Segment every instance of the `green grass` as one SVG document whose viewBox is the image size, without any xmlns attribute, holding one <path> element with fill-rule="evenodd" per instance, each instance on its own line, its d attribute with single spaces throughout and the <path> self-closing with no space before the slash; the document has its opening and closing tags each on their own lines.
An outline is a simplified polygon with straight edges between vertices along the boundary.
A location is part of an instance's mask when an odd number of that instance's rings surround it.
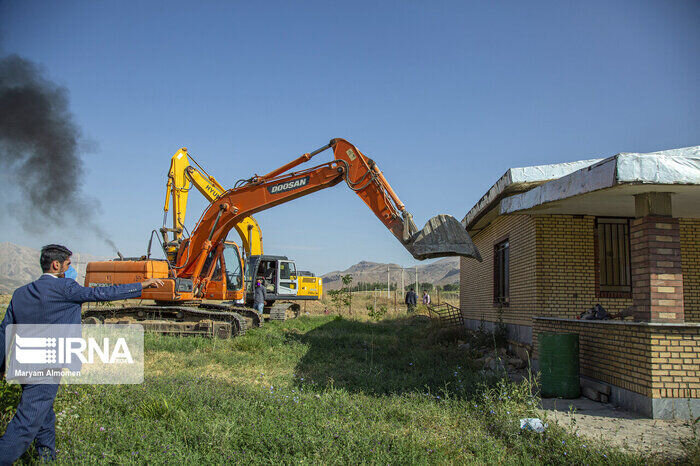
<svg viewBox="0 0 700 466">
<path fill-rule="evenodd" d="M 639 464 L 646 459 L 577 437 L 552 423 L 543 435 L 519 430 L 519 418 L 535 416 L 536 398 L 531 395 L 529 383 L 518 385 L 491 377 L 474 368 L 468 355 L 436 340 L 431 324 L 404 317 L 389 319 L 376 323 L 326 316 L 301 318 L 281 324 L 269 324 L 232 341 L 146 335 L 146 375 L 142 385 L 106 386 L 61 386 L 56 402 L 58 463 L 84 463 L 107 462 L 117 464 L 216 463 L 433 464 L 453 463 L 528 464 Z M 19 388 L 0 382 L 0 433 L 4 430 L 18 400 Z"/>
</svg>

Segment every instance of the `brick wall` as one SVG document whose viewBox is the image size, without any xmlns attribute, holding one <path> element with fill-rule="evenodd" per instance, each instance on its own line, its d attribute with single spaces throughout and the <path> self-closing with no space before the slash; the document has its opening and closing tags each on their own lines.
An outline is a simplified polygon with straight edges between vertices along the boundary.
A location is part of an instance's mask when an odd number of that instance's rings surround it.
<svg viewBox="0 0 700 466">
<path fill-rule="evenodd" d="M 663 328 L 661 332 L 652 326 L 651 341 L 651 365 L 653 377 L 653 398 L 674 397 L 700 398 L 700 327 L 688 328 L 677 327 Z"/>
<path fill-rule="evenodd" d="M 618 312 L 634 304 L 631 298 L 618 298 L 600 297 L 596 295 L 594 216 L 544 215 L 508 215 L 499 217 L 484 229 L 472 236 L 485 261 L 479 263 L 471 259 L 462 259 L 460 269 L 460 304 L 466 318 L 479 320 L 496 321 L 498 313 L 493 303 L 493 246 L 508 235 L 510 242 L 510 306 L 504 309 L 504 322 L 530 326 L 532 315 L 571 318 L 598 302 L 612 313 Z M 679 219 L 683 281 L 683 298 L 686 322 L 700 322 L 700 219 Z"/>
<path fill-rule="evenodd" d="M 686 322 L 700 322 L 700 219 L 680 219 L 681 255 L 684 290 L 683 296 Z"/>
<path fill-rule="evenodd" d="M 481 264 L 471 259 L 462 259 L 460 267 L 460 306 L 466 318 L 479 320 L 498 321 L 497 307 L 493 305 L 493 246 L 507 236 L 510 242 L 510 305 L 503 309 L 503 322 L 531 326 L 532 316 L 574 317 L 599 302 L 612 314 L 632 305 L 632 298 L 605 298 L 596 296 L 594 234 L 595 218 L 591 216 L 579 217 L 563 215 L 509 215 L 500 217 L 472 237 L 484 260 Z"/>
<path fill-rule="evenodd" d="M 493 303 L 494 245 L 509 237 L 510 283 L 509 306 L 503 308 L 503 322 L 531 326 L 531 317 L 536 306 L 535 270 L 535 229 L 533 217 L 526 215 L 506 215 L 497 218 L 483 230 L 473 235 L 472 239 L 482 255 L 483 262 L 462 258 L 460 266 L 460 306 L 466 319 L 498 321 L 498 309 Z"/>
<path fill-rule="evenodd" d="M 584 321 L 540 318 L 534 320 L 533 338 L 534 358 L 538 359 L 537 335 L 542 332 L 567 333 L 579 333 L 580 361 L 580 374 L 584 375 L 651 398 L 700 398 L 700 326 L 669 325 L 646 323 L 599 321 Z"/>
<path fill-rule="evenodd" d="M 537 316 L 545 316 L 571 318 L 575 317 L 598 302 L 611 313 L 618 312 L 632 305 L 632 298 L 616 298 L 600 297 L 596 296 L 595 223 L 594 216 L 546 215 L 534 216 L 536 231 L 537 253 Z"/>
</svg>

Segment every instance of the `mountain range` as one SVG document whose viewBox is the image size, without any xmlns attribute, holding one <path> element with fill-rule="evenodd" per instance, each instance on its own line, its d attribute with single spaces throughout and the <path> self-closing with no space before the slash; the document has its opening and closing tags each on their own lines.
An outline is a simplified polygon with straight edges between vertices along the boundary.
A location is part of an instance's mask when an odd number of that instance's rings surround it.
<svg viewBox="0 0 700 466">
<path fill-rule="evenodd" d="M 32 248 L 21 246 L 7 242 L 2 242 L 0 245 L 0 294 L 10 294 L 18 287 L 35 280 L 40 276 L 42 272 L 39 262 L 40 251 Z M 71 258 L 72 265 L 76 270 L 78 274 L 78 283 L 83 283 L 85 275 L 86 266 L 88 262 L 98 260 L 105 260 L 105 258 L 75 252 Z"/>
<path fill-rule="evenodd" d="M 400 289 L 402 281 L 402 267 L 397 264 L 391 264 L 362 261 L 342 271 L 332 271 L 322 276 L 325 289 L 334 290 L 342 287 L 342 276 L 349 274 L 353 277 L 353 284 L 361 283 L 386 283 L 388 274 L 391 283 L 398 283 Z M 418 282 L 423 283 L 430 283 L 441 286 L 459 282 L 459 272 L 460 260 L 456 257 L 442 259 L 432 263 L 403 269 L 403 283 L 407 285 L 416 281 L 416 268 L 418 275 Z"/>
<path fill-rule="evenodd" d="M 3 241 L 0 245 L 0 294 L 10 294 L 18 287 L 37 279 L 42 274 L 39 262 L 40 251 L 27 247 Z M 387 267 L 391 283 L 398 283 L 401 287 L 402 279 L 401 265 L 362 261 L 342 271 L 332 271 L 322 276 L 325 289 L 339 289 L 342 285 L 342 276 L 349 274 L 353 276 L 353 283 L 387 283 Z M 422 283 L 427 282 L 442 286 L 459 282 L 459 258 L 445 258 L 429 264 L 417 266 L 418 280 Z M 72 263 L 78 274 L 78 283 L 83 284 L 87 262 L 107 259 L 105 258 L 75 252 L 72 258 Z M 416 281 L 416 268 L 403 268 L 403 282 L 407 285 Z"/>
</svg>

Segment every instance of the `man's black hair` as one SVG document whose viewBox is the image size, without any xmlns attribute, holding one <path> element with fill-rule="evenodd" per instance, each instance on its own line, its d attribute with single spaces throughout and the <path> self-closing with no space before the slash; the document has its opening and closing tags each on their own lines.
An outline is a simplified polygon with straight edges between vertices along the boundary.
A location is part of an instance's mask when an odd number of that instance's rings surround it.
<svg viewBox="0 0 700 466">
<path fill-rule="evenodd" d="M 50 272 L 52 261 L 58 261 L 62 263 L 72 256 L 72 252 L 64 246 L 55 244 L 45 245 L 41 250 L 40 261 L 41 267 L 43 272 Z"/>
</svg>

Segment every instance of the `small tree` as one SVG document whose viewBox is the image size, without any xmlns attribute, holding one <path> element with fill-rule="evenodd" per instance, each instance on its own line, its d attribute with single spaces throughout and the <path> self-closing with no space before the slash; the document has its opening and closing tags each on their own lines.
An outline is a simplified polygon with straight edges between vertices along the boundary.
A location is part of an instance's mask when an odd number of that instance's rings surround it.
<svg viewBox="0 0 700 466">
<path fill-rule="evenodd" d="M 353 279 L 352 275 L 347 274 L 341 277 L 344 286 L 338 290 L 330 290 L 328 293 L 335 308 L 340 316 L 341 311 L 344 306 L 348 307 L 349 314 L 352 314 L 352 292 L 350 286 Z"/>
<path fill-rule="evenodd" d="M 353 279 L 352 275 L 348 274 L 341 277 L 344 285 L 342 289 L 344 295 L 343 300 L 343 304 L 348 305 L 348 309 L 350 316 L 352 313 L 352 292 L 350 287 Z"/>
<path fill-rule="evenodd" d="M 335 308 L 337 313 L 340 315 L 342 306 L 342 290 L 329 290 L 328 293 L 330 297 L 332 303 Z"/>
</svg>

